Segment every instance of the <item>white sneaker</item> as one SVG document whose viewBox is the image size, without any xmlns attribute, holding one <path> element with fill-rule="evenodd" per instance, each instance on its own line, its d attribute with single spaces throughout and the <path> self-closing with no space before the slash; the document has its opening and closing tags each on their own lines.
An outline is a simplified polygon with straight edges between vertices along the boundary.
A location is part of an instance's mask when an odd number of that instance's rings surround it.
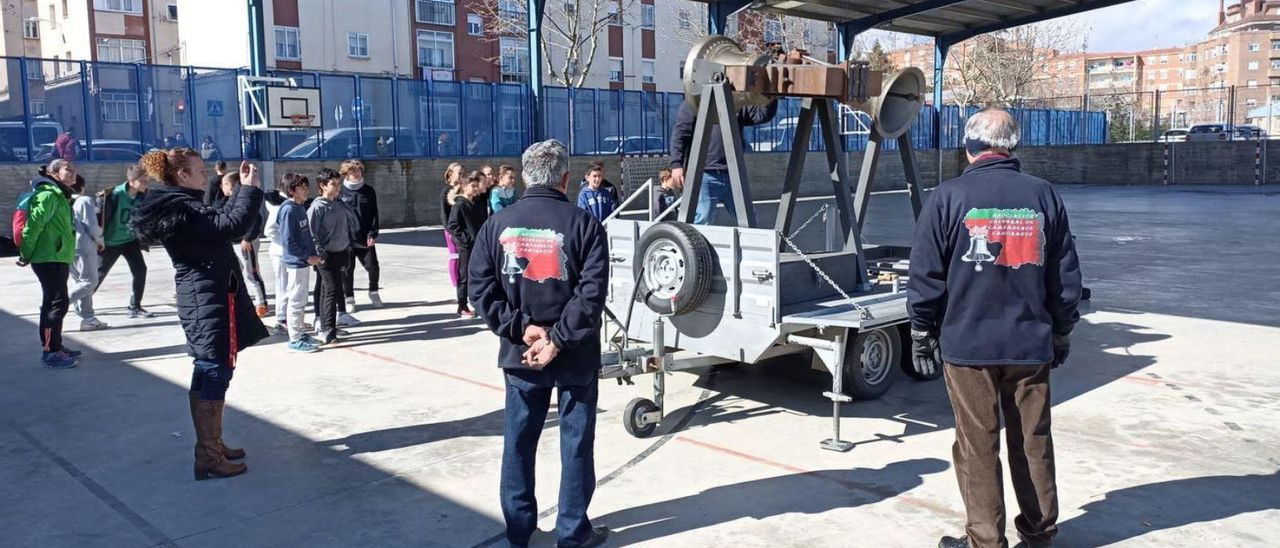
<svg viewBox="0 0 1280 548">
<path fill-rule="evenodd" d="M 109 328 L 109 325 L 94 317 L 80 321 L 80 331 L 84 332 L 91 331 L 101 330 Z"/>
<path fill-rule="evenodd" d="M 384 304 L 380 297 L 379 293 L 376 291 L 369 291 L 368 295 L 371 305 L 376 308 L 380 308 L 384 306 Z"/>
<path fill-rule="evenodd" d="M 336 321 L 337 325 L 341 327 L 352 327 L 360 324 L 361 322 L 357 319 L 348 313 L 341 313 L 338 317 Z"/>
<path fill-rule="evenodd" d="M 355 311 L 356 304 L 354 296 L 345 298 L 345 305 L 349 311 Z"/>
</svg>

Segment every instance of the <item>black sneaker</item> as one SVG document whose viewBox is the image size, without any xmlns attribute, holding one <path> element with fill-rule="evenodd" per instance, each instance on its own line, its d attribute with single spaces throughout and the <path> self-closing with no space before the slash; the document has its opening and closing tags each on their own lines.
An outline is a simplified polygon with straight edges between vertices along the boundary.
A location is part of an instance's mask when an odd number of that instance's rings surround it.
<svg viewBox="0 0 1280 548">
<path fill-rule="evenodd" d="M 556 545 L 559 548 L 592 548 L 602 545 L 607 539 L 610 532 L 608 527 L 592 527 L 591 533 L 588 539 L 582 542 L 564 541 L 558 541 Z"/>
<path fill-rule="evenodd" d="M 136 308 L 130 308 L 128 311 L 128 317 L 132 319 L 149 319 L 154 317 L 154 314 L 141 307 Z"/>
<path fill-rule="evenodd" d="M 943 536 L 938 544 L 938 548 L 969 548 L 970 545 L 966 536 L 957 538 L 948 536 Z"/>
</svg>

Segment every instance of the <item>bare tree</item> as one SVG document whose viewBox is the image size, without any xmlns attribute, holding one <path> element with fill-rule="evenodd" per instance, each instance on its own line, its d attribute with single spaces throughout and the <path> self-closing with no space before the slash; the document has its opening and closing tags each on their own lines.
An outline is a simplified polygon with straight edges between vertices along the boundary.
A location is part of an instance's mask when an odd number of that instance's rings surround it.
<svg viewBox="0 0 1280 548">
<path fill-rule="evenodd" d="M 621 23 L 629 8 L 637 4 L 637 0 L 568 0 L 547 3 L 542 23 L 542 41 L 540 45 L 550 80 L 566 87 L 582 87 L 591 73 L 600 44 L 607 35 L 609 25 Z M 478 0 L 473 5 L 475 11 L 482 19 L 486 39 L 496 43 L 506 36 L 528 40 L 527 0 Z M 539 66 L 529 70 L 540 70 Z"/>
<path fill-rule="evenodd" d="M 1082 51 L 1087 30 L 1070 22 L 1056 21 L 1052 23 L 1033 24 L 978 36 L 956 46 L 949 58 L 951 70 L 946 72 L 945 81 L 957 102 L 963 105 L 982 103 L 1004 106 L 1014 106 L 1024 99 L 1037 94 L 1037 84 L 1046 81 L 1042 76 L 1052 58 L 1064 52 Z"/>
</svg>

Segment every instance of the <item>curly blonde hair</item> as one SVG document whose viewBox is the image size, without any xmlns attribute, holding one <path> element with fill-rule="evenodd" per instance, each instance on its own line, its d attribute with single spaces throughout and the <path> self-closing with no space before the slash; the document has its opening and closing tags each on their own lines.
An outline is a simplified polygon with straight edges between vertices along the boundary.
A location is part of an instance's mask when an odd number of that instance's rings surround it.
<svg viewBox="0 0 1280 548">
<path fill-rule="evenodd" d="M 168 150 L 158 149 L 147 152 L 140 160 L 139 164 L 148 176 L 167 185 L 174 186 L 178 185 L 177 175 L 180 171 L 189 170 L 192 163 L 202 161 L 200 154 L 191 148 L 182 147 Z"/>
</svg>

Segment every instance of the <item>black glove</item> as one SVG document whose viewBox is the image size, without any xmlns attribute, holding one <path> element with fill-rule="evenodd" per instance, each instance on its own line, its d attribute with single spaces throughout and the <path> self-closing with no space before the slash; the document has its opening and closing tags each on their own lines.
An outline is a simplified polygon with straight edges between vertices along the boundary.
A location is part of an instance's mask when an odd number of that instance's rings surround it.
<svg viewBox="0 0 1280 548">
<path fill-rule="evenodd" d="M 915 371 L 922 376 L 931 376 L 942 368 L 942 359 L 937 338 L 929 332 L 911 330 L 912 342 L 912 361 Z"/>
<path fill-rule="evenodd" d="M 1052 367 L 1056 368 L 1064 364 L 1070 352 L 1070 338 L 1069 334 L 1055 334 L 1053 337 L 1053 351 L 1054 355 Z"/>
</svg>

